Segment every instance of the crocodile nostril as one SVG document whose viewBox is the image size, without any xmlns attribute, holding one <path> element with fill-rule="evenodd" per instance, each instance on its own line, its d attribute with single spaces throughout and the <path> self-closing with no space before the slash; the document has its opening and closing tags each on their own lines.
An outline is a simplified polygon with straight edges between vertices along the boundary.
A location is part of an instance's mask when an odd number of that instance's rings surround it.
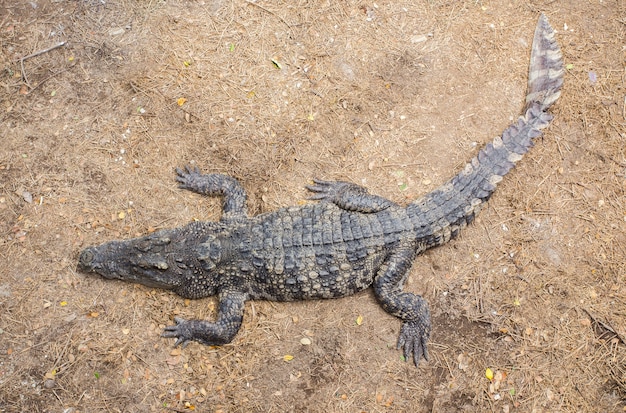
<svg viewBox="0 0 626 413">
<path fill-rule="evenodd" d="M 94 256 L 93 252 L 87 249 L 85 250 L 84 250 L 80 253 L 79 262 L 83 268 L 89 268 L 94 258 Z"/>
</svg>

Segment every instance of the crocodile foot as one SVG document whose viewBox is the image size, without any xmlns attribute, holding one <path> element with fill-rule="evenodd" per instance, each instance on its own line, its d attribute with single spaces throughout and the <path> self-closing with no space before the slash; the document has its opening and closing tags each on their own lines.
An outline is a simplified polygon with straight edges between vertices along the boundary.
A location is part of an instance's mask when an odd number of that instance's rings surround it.
<svg viewBox="0 0 626 413">
<path fill-rule="evenodd" d="M 349 189 L 349 188 L 359 190 L 359 187 L 351 183 L 340 181 L 327 181 L 314 179 L 314 185 L 307 185 L 306 188 L 314 194 L 308 198 L 312 200 L 321 200 L 325 199 L 333 202 L 342 198 L 345 191 Z"/>
<path fill-rule="evenodd" d="M 397 349 L 403 348 L 404 359 L 408 360 L 412 358 L 417 368 L 418 365 L 422 356 L 427 362 L 429 358 L 428 355 L 427 344 L 430 334 L 431 327 L 430 324 L 430 320 L 419 320 L 411 320 L 403 322 L 397 345 Z"/>
<path fill-rule="evenodd" d="M 198 186 L 197 184 L 198 180 L 203 176 L 198 167 L 186 166 L 183 168 L 176 168 L 176 174 L 177 172 L 176 180 L 179 184 L 179 188 L 184 189 L 195 191 Z"/>
<path fill-rule="evenodd" d="M 309 191 L 313 193 L 308 199 L 313 200 L 328 201 L 333 203 L 343 209 L 350 211 L 354 211 L 364 213 L 372 213 L 379 212 L 393 205 L 391 201 L 376 195 L 369 194 L 367 189 L 361 186 L 352 183 L 341 181 L 326 181 L 314 179 L 314 185 L 305 186 Z"/>
<path fill-rule="evenodd" d="M 219 346 L 229 343 L 237 332 L 239 325 L 230 324 L 230 329 L 226 329 L 219 324 L 201 320 L 186 320 L 179 317 L 174 317 L 175 325 L 165 327 L 164 331 L 161 336 L 169 338 L 173 337 L 177 338 L 174 347 L 182 344 L 183 348 L 192 341 L 211 346 Z"/>
<path fill-rule="evenodd" d="M 175 317 L 174 320 L 176 323 L 176 325 L 166 326 L 161 336 L 169 338 L 172 337 L 178 338 L 173 346 L 175 347 L 182 344 L 183 349 L 192 341 L 196 340 L 194 336 L 194 320 L 186 320 L 179 317 Z"/>
</svg>

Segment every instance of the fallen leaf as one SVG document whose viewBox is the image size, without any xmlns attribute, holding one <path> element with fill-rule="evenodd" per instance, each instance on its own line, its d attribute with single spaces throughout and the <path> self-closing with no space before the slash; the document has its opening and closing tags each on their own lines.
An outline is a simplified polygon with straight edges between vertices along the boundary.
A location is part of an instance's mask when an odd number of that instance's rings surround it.
<svg viewBox="0 0 626 413">
<path fill-rule="evenodd" d="M 490 380 L 492 380 L 494 376 L 494 375 L 493 371 L 489 368 L 487 368 L 485 372 L 485 377 Z"/>
<path fill-rule="evenodd" d="M 284 362 L 285 361 L 288 362 L 294 359 L 294 357 L 295 356 L 291 355 L 288 354 L 283 357 Z"/>
<path fill-rule="evenodd" d="M 181 354 L 182 352 L 183 351 L 179 348 L 174 348 L 176 349 L 172 349 L 172 351 L 170 353 L 171 356 L 177 356 Z"/>
<path fill-rule="evenodd" d="M 386 407 L 390 407 L 393 404 L 394 398 L 393 396 L 390 396 L 387 400 L 385 404 Z"/>
<path fill-rule="evenodd" d="M 361 324 L 362 326 L 363 321 L 363 317 L 364 316 L 361 315 L 357 316 L 356 320 L 356 324 L 360 326 Z"/>
<path fill-rule="evenodd" d="M 173 366 L 178 365 L 180 362 L 181 357 L 179 356 L 171 356 L 173 357 L 168 357 L 166 358 L 166 362 L 168 365 Z"/>
<path fill-rule="evenodd" d="M 180 106 L 184 105 L 186 103 L 187 99 L 183 97 L 177 99 L 177 104 Z"/>
</svg>

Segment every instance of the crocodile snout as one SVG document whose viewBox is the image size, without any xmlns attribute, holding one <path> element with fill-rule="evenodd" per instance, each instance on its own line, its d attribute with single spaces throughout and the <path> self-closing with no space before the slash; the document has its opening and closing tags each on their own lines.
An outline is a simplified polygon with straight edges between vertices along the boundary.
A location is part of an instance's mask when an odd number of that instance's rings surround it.
<svg viewBox="0 0 626 413">
<path fill-rule="evenodd" d="M 79 256 L 79 267 L 83 270 L 93 270 L 93 263 L 95 255 L 91 249 L 86 249 L 82 251 L 81 252 Z"/>
</svg>

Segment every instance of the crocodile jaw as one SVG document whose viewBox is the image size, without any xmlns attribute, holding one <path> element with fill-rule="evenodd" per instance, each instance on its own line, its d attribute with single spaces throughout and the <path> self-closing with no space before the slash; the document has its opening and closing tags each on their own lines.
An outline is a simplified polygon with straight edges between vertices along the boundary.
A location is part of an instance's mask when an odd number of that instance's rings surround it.
<svg viewBox="0 0 626 413">
<path fill-rule="evenodd" d="M 89 273 L 96 273 L 107 279 L 118 279 L 130 282 L 139 283 L 151 287 L 167 289 L 173 289 L 180 285 L 182 279 L 178 273 L 171 270 L 171 259 L 170 254 L 145 252 L 138 249 L 137 245 L 143 239 L 139 238 L 126 241 L 113 241 L 97 246 L 88 247 L 79 253 L 78 267 L 81 271 Z"/>
</svg>

